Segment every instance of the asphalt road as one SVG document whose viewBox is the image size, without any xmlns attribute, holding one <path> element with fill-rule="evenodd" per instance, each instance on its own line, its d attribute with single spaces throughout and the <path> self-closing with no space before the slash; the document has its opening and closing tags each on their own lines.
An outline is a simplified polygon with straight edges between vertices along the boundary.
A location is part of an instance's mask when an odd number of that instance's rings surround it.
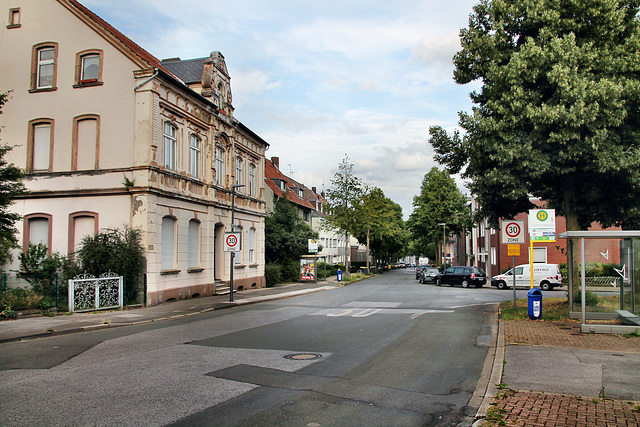
<svg viewBox="0 0 640 427">
<path fill-rule="evenodd" d="M 413 269 L 395 271 L 352 285 L 320 293 L 208 313 L 174 321 L 97 331 L 0 345 L 1 425 L 106 425 L 326 426 L 451 425 L 466 424 L 476 409 L 468 406 L 482 370 L 497 302 L 510 299 L 513 293 L 489 287 L 465 289 L 418 284 Z"/>
</svg>

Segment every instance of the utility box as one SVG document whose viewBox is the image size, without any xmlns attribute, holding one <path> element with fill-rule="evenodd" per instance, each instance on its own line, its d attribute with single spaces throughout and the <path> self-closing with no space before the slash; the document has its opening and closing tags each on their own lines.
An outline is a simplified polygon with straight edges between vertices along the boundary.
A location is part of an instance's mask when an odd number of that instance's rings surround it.
<svg viewBox="0 0 640 427">
<path fill-rule="evenodd" d="M 531 320 L 535 320 L 540 319 L 542 314 L 542 292 L 536 288 L 532 288 L 528 293 L 528 314 Z"/>
</svg>

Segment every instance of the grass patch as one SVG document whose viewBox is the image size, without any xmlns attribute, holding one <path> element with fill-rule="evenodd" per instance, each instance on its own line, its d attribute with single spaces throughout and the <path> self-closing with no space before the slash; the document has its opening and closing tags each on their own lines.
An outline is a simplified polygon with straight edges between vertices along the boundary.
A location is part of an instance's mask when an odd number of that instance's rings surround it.
<svg viewBox="0 0 640 427">
<path fill-rule="evenodd" d="M 569 319 L 569 305 L 566 298 L 544 298 L 542 302 L 542 314 L 541 319 L 551 321 L 561 321 Z M 517 320 L 528 319 L 528 299 L 518 299 L 516 302 L 516 308 L 513 307 L 513 301 L 504 301 L 500 307 L 500 312 L 504 320 Z"/>
</svg>

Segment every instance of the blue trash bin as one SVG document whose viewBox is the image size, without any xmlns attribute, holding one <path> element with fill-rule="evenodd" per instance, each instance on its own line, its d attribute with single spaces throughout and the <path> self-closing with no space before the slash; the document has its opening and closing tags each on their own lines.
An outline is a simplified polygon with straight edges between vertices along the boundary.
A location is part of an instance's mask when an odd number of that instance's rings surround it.
<svg viewBox="0 0 640 427">
<path fill-rule="evenodd" d="M 528 293 L 528 314 L 531 320 L 535 320 L 540 319 L 542 314 L 542 292 L 536 288 L 532 288 Z"/>
<path fill-rule="evenodd" d="M 337 281 L 340 282 L 342 281 L 342 270 L 338 269 L 340 270 L 337 270 Z"/>
</svg>

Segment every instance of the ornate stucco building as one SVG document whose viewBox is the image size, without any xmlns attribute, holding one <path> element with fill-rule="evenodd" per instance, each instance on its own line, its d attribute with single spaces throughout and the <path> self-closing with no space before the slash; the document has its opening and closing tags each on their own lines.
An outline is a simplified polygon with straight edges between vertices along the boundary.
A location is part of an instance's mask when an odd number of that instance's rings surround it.
<svg viewBox="0 0 640 427">
<path fill-rule="evenodd" d="M 71 255 L 84 235 L 97 233 L 100 229 L 127 225 L 141 229 L 147 262 L 145 301 L 151 305 L 174 299 L 211 294 L 228 282 L 233 267 L 235 288 L 264 287 L 264 218 L 265 214 L 264 157 L 268 144 L 234 117 L 230 79 L 224 57 L 218 52 L 196 60 L 159 60 L 75 0 L 8 0 L 3 2 L 0 54 L 0 92 L 11 91 L 11 98 L 0 116 L 1 142 L 15 147 L 6 159 L 27 171 L 25 183 L 31 193 L 15 201 L 14 210 L 23 216 L 19 237 L 25 248 L 31 242 L 45 242 L 51 250 Z M 223 251 L 223 234 L 231 229 L 232 186 L 235 190 L 235 227 L 242 232 L 242 248 L 232 268 L 230 254 Z M 17 270 L 14 264 L 4 269 Z"/>
</svg>

